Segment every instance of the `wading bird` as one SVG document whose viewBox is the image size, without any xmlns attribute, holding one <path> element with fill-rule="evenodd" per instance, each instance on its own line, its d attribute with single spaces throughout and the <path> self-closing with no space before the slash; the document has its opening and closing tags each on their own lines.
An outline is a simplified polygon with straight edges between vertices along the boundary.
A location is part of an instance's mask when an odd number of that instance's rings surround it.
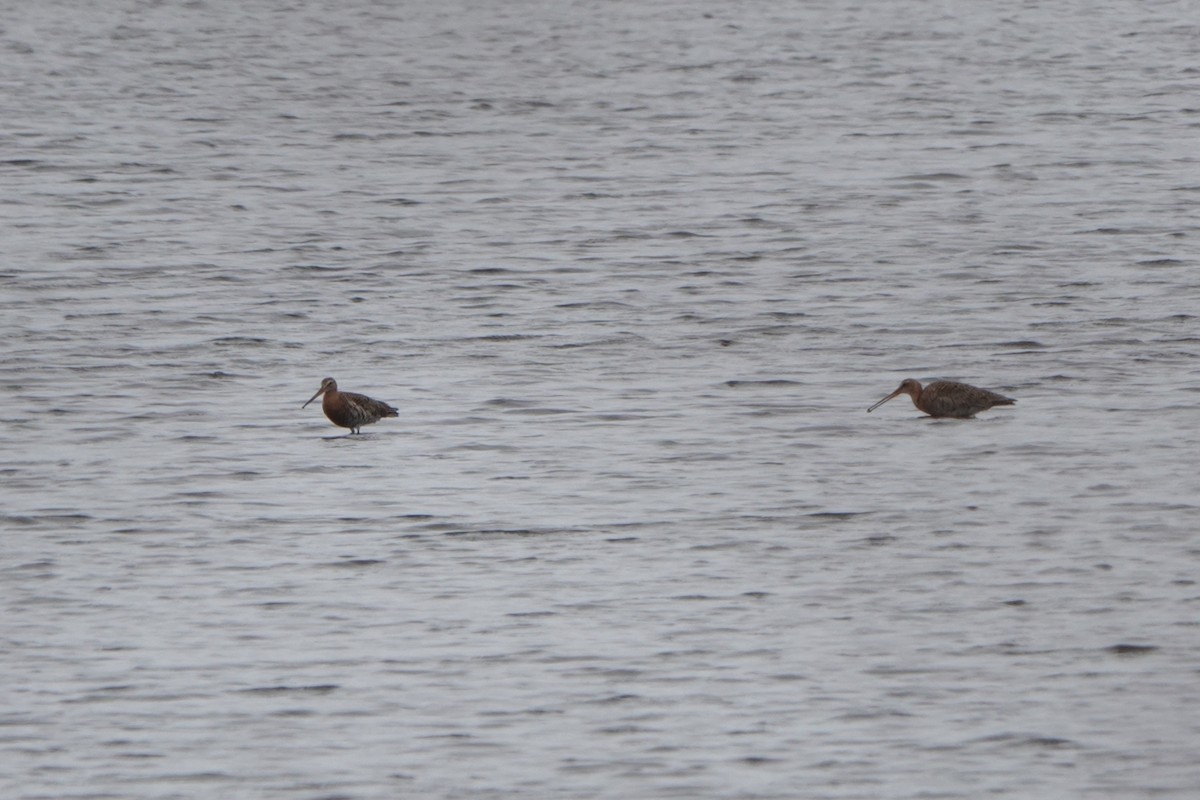
<svg viewBox="0 0 1200 800">
<path fill-rule="evenodd" d="M 352 434 L 359 434 L 361 426 L 371 424 L 385 417 L 398 417 L 397 409 L 387 404 L 358 393 L 339 391 L 335 380 L 331 377 L 327 377 L 322 380 L 319 390 L 301 407 L 303 408 L 323 394 L 322 409 L 327 418 L 335 425 L 350 429 Z"/>
<path fill-rule="evenodd" d="M 998 405 L 1013 405 L 1016 401 L 992 391 L 953 381 L 935 381 L 924 387 L 916 379 L 905 379 L 896 390 L 867 409 L 868 413 L 888 401 L 902 394 L 908 394 L 919 410 L 933 417 L 971 418 L 977 413 Z"/>
</svg>

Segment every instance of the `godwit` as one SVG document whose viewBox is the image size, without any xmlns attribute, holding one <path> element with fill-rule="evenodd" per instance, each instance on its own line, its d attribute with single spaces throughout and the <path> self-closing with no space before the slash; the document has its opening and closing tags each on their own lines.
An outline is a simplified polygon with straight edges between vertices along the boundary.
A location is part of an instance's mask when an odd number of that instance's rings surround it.
<svg viewBox="0 0 1200 800">
<path fill-rule="evenodd" d="M 327 377 L 322 380 L 319 390 L 301 408 L 305 407 L 319 396 L 324 395 L 322 406 L 325 415 L 335 425 L 350 429 L 353 435 L 360 433 L 360 426 L 374 423 L 384 417 L 398 417 L 397 409 L 387 404 L 358 393 L 339 391 L 335 380 L 331 377 Z"/>
<path fill-rule="evenodd" d="M 998 405 L 1013 405 L 1016 401 L 992 391 L 953 381 L 936 381 L 924 387 L 915 379 L 905 379 L 896 390 L 867 409 L 868 413 L 884 403 L 902 394 L 908 394 L 918 409 L 933 417 L 971 418 L 977 413 Z"/>
</svg>

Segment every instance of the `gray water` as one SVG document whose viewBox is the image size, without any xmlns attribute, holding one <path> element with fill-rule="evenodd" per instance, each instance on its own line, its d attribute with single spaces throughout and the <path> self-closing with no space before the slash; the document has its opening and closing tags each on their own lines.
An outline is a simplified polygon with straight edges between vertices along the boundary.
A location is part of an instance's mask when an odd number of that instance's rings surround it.
<svg viewBox="0 0 1200 800">
<path fill-rule="evenodd" d="M 300 2 L 200 0 L 194 2 L 0 3 L 1 363 L 0 796 L 7 798 L 1195 798 L 1200 792 L 1199 502 L 1200 262 L 1200 10 L 1195 3 L 689 2 Z M 1018 398 L 969 421 L 924 418 L 905 397 L 864 413 L 904 378 L 965 380 Z M 325 377 L 399 407 L 401 414 L 348 437 L 305 402 Z"/>
</svg>

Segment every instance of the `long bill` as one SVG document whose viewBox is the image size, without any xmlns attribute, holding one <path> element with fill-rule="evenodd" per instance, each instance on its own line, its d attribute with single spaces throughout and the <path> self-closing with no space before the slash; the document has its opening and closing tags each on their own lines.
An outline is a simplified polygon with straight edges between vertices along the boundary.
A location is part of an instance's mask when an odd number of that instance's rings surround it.
<svg viewBox="0 0 1200 800">
<path fill-rule="evenodd" d="M 305 404 L 302 405 L 302 409 L 304 408 L 314 400 L 325 392 L 325 387 L 321 387 Z"/>
<path fill-rule="evenodd" d="M 867 409 L 868 414 L 873 411 L 873 410 L 902 393 L 902 389 L 898 389 L 882 399 Z"/>
</svg>

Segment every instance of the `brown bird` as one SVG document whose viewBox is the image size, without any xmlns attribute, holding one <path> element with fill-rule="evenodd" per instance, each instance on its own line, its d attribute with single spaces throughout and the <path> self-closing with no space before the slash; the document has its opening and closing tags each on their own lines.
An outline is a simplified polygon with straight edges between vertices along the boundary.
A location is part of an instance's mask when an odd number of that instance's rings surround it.
<svg viewBox="0 0 1200 800">
<path fill-rule="evenodd" d="M 933 417 L 971 418 L 977 413 L 998 405 L 1013 405 L 1016 401 L 992 391 L 953 381 L 935 381 L 924 387 L 915 379 L 905 379 L 896 390 L 867 409 L 868 413 L 888 401 L 902 394 L 908 394 L 918 409 Z"/>
<path fill-rule="evenodd" d="M 358 393 L 339 391 L 335 380 L 331 377 L 327 377 L 322 380 L 319 390 L 301 408 L 305 407 L 319 396 L 324 395 L 322 406 L 325 415 L 335 425 L 350 429 L 352 434 L 358 434 L 362 425 L 372 424 L 385 417 L 398 417 L 397 409 L 387 404 Z"/>
</svg>

